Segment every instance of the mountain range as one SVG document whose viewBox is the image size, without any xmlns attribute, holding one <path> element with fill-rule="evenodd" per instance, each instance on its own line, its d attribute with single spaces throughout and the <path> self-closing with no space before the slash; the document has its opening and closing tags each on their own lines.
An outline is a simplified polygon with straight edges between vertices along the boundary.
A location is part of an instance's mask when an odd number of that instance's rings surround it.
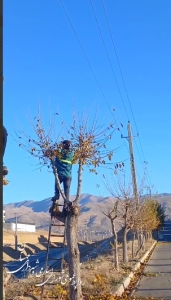
<svg viewBox="0 0 171 300">
<path fill-rule="evenodd" d="M 41 201 L 27 200 L 15 203 L 4 204 L 4 208 L 7 222 L 14 222 L 17 213 L 18 222 L 23 223 L 35 223 L 37 229 L 48 229 L 49 224 L 50 220 L 49 209 L 51 205 L 51 198 L 48 198 Z M 83 229 L 87 226 L 93 230 L 105 230 L 110 229 L 110 222 L 108 218 L 103 214 L 104 211 L 107 212 L 107 208 L 111 206 L 114 198 L 110 197 L 104 197 L 96 196 L 88 194 L 82 194 L 79 204 L 80 206 L 79 229 Z M 171 194 L 167 193 L 163 193 L 155 196 L 155 199 L 159 201 L 165 209 L 167 215 L 171 217 Z M 74 201 L 74 196 L 71 196 L 69 200 Z M 60 199 L 58 203 L 62 203 L 62 199 Z M 118 230 L 120 226 L 118 223 Z"/>
</svg>

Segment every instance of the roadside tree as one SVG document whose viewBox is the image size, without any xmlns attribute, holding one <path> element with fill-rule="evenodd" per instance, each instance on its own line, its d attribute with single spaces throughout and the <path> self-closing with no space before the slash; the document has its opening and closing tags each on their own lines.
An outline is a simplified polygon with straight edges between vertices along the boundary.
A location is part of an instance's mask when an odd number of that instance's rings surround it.
<svg viewBox="0 0 171 300">
<path fill-rule="evenodd" d="M 70 300 L 82 300 L 82 294 L 80 270 L 80 255 L 78 247 L 77 233 L 78 229 L 79 206 L 79 202 L 81 194 L 83 170 L 85 166 L 89 168 L 90 173 L 94 173 L 97 174 L 97 168 L 106 164 L 106 160 L 112 162 L 112 158 L 114 153 L 113 150 L 107 150 L 106 144 L 112 139 L 116 129 L 112 121 L 108 125 L 98 124 L 98 119 L 96 113 L 91 122 L 90 117 L 91 116 L 85 117 L 84 112 L 80 119 L 74 115 L 72 119 L 72 124 L 64 131 L 67 135 L 67 139 L 70 139 L 72 145 L 71 147 L 74 152 L 74 160 L 78 163 L 77 184 L 77 189 L 75 198 L 72 207 L 65 220 L 59 215 L 56 216 L 60 221 L 64 221 L 66 226 L 66 235 L 68 251 L 69 269 L 69 276 L 71 279 L 74 275 L 75 280 L 75 284 L 70 285 Z M 58 154 L 58 150 L 61 146 L 61 141 L 65 139 L 60 133 L 60 129 L 56 137 L 57 138 L 52 137 L 55 128 L 53 119 L 48 128 L 45 128 L 40 108 L 39 109 L 38 114 L 34 119 L 30 118 L 30 122 L 33 128 L 34 134 L 30 133 L 27 133 L 20 127 L 18 132 L 19 146 L 27 151 L 39 161 L 40 167 L 47 166 L 49 170 L 52 168 L 61 195 L 65 200 L 65 196 L 61 188 L 58 176 L 58 171 L 55 166 L 54 159 Z M 58 117 L 58 114 L 54 113 L 55 117 Z"/>
</svg>

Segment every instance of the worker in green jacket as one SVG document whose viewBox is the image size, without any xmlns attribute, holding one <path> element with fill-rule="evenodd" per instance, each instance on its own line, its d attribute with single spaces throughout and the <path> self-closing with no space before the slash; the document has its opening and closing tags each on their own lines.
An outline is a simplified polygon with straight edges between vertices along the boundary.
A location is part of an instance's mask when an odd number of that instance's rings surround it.
<svg viewBox="0 0 171 300">
<path fill-rule="evenodd" d="M 71 142 L 67 140 L 64 140 L 62 143 L 62 148 L 60 152 L 58 154 L 55 159 L 55 165 L 57 169 L 58 179 L 59 177 L 60 184 L 63 183 L 64 193 L 66 198 L 64 202 L 64 210 L 69 210 L 69 207 L 70 209 L 72 203 L 69 201 L 70 189 L 71 182 L 72 178 L 72 165 L 74 157 L 74 152 L 70 149 L 71 145 Z M 52 199 L 53 204 L 56 203 L 60 196 L 60 193 L 57 185 L 56 178 L 55 179 L 55 195 Z M 51 207 L 50 210 L 49 212 L 51 212 Z"/>
</svg>

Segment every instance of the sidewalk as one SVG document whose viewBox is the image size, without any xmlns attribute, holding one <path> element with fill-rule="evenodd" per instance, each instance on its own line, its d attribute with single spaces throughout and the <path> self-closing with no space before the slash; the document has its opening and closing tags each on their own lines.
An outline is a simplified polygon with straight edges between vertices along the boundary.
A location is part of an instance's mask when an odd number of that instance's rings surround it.
<svg viewBox="0 0 171 300">
<path fill-rule="evenodd" d="M 143 276 L 136 291 L 133 296 L 136 296 L 137 298 L 144 297 L 153 297 L 156 299 L 164 299 L 171 300 L 171 222 L 167 222 L 164 227 L 162 231 L 160 232 L 163 243 L 159 243 L 156 247 L 144 271 L 147 276 Z"/>
</svg>

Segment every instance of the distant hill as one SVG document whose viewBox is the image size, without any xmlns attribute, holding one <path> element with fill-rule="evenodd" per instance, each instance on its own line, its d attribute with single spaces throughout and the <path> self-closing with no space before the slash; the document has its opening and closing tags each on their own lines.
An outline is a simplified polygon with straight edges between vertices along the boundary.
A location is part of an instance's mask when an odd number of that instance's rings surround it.
<svg viewBox="0 0 171 300">
<path fill-rule="evenodd" d="M 50 216 L 48 212 L 51 205 L 51 198 L 48 198 L 41 201 L 27 200 L 16 203 L 10 203 L 3 206 L 6 212 L 6 221 L 11 222 L 15 220 L 15 213 L 17 213 L 18 218 L 18 222 L 22 222 L 35 223 L 37 229 L 47 229 L 49 225 L 50 220 Z M 110 206 L 111 200 L 115 200 L 111 197 L 104 197 L 96 196 L 88 194 L 81 194 L 80 205 L 81 213 L 79 219 L 79 228 L 85 228 L 85 224 L 87 221 L 87 226 L 94 230 L 103 230 L 110 229 L 110 223 L 107 217 L 103 213 L 104 210 L 107 210 L 107 207 Z M 171 217 L 171 194 L 164 193 L 156 196 L 156 198 L 162 205 L 166 210 L 166 214 Z M 74 195 L 69 198 L 73 201 Z M 60 199 L 59 202 L 62 203 L 62 199 Z M 118 230 L 120 227 L 118 224 Z"/>
</svg>

